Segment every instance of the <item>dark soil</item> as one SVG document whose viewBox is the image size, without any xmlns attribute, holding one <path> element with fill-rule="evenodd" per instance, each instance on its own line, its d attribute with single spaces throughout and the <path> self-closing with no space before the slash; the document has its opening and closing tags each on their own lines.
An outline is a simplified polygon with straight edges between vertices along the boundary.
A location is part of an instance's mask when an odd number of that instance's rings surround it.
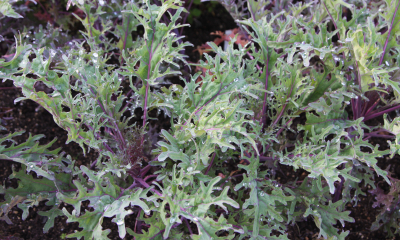
<svg viewBox="0 0 400 240">
<path fill-rule="evenodd" d="M 77 166 L 83 165 L 88 166 L 95 160 L 98 154 L 93 151 L 84 156 L 81 148 L 75 143 L 65 144 L 67 137 L 67 132 L 57 126 L 52 117 L 46 110 L 30 100 L 14 104 L 14 100 L 23 95 L 19 89 L 8 89 L 0 91 L 0 107 L 13 110 L 3 117 L 3 125 L 8 129 L 0 134 L 5 134 L 23 130 L 26 132 L 15 139 L 18 143 L 24 142 L 30 135 L 43 134 L 47 137 L 40 139 L 40 144 L 45 144 L 57 137 L 57 141 L 52 145 L 52 149 L 60 147 L 75 160 Z M 66 217 L 57 217 L 54 226 L 44 235 L 43 228 L 45 219 L 36 212 L 49 208 L 42 201 L 39 206 L 31 209 L 28 217 L 24 222 L 21 218 L 23 211 L 16 207 L 10 211 L 9 216 L 13 224 L 9 225 L 5 221 L 0 221 L 0 239 L 31 239 L 35 240 L 56 239 L 64 239 L 66 235 L 80 229 L 77 223 L 66 223 Z M 202 11 L 201 17 L 193 17 L 191 28 L 186 27 L 182 33 L 188 37 L 184 41 L 189 41 L 195 46 L 186 49 L 186 53 L 189 57 L 189 62 L 198 62 L 199 54 L 193 51 L 196 47 L 215 38 L 210 32 L 230 30 L 236 27 L 235 22 L 221 5 L 217 5 L 210 7 L 212 3 L 206 2 L 194 6 Z M 355 223 L 346 223 L 344 231 L 350 230 L 350 235 L 345 239 L 386 239 L 386 233 L 381 230 L 372 233 L 369 229 L 380 209 L 371 207 L 375 199 L 365 188 L 366 196 L 361 198 L 357 206 L 347 205 L 346 209 L 352 212 L 350 216 L 355 219 Z M 289 226 L 289 239 L 318 239 L 319 230 L 315 225 L 312 219 L 308 217 L 307 221 L 300 222 L 293 226 Z M 0 161 L 0 181 L 7 187 L 17 187 L 17 180 L 9 178 L 13 167 L 16 169 L 20 168 L 20 164 L 6 161 Z M 306 174 L 302 170 L 295 171 L 290 167 L 280 165 L 280 171 L 277 171 L 277 180 L 284 182 L 304 178 Z M 383 158 L 379 160 L 379 167 L 390 171 L 394 178 L 400 179 L 400 158 L 396 155 L 393 159 Z M 112 239 L 120 239 L 118 236 L 117 225 L 106 218 L 103 223 L 103 228 L 113 230 L 108 237 Z M 376 184 L 385 190 L 389 189 L 387 184 L 380 178 L 376 177 Z M 170 127 L 169 119 L 164 119 L 162 123 L 157 125 L 158 130 Z M 372 139 L 372 144 L 380 144 L 381 148 L 387 147 L 386 140 L 378 139 Z M 131 214 L 126 219 L 127 225 L 134 224 L 136 214 Z M 0 87 L 13 87 L 12 82 L 8 81 L 0 83 Z M 134 239 L 128 233 L 125 239 Z M 61 205 L 60 209 L 64 208 L 69 206 Z M 0 202 L 4 197 L 0 195 Z M 0 108 L 0 113 L 5 111 Z M 1 56 L 5 54 L 3 49 Z"/>
</svg>

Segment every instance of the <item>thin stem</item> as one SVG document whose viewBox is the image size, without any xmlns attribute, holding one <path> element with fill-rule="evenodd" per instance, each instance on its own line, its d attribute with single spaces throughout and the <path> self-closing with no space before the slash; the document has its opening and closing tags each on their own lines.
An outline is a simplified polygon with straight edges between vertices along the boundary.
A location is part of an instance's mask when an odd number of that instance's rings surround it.
<svg viewBox="0 0 400 240">
<path fill-rule="evenodd" d="M 9 110 L 4 111 L 6 112 L 0 112 L 0 115 L 2 115 L 13 111 L 13 109 L 9 109 Z M 1 107 L 0 106 L 0 108 L 1 108 Z"/>
<path fill-rule="evenodd" d="M 260 119 L 261 121 L 263 131 L 265 129 L 265 125 L 267 118 L 266 113 L 267 109 L 266 102 L 267 96 L 267 92 L 265 92 L 264 95 L 263 107 L 262 112 L 262 118 Z M 266 77 L 265 90 L 268 90 L 269 69 L 269 60 L 268 45 L 267 47 L 267 58 L 265 62 L 266 70 Z M 249 10 L 251 14 L 253 21 L 256 21 L 254 12 L 251 6 L 249 6 Z M 268 41 L 268 37 L 267 35 L 266 41 Z"/>
<path fill-rule="evenodd" d="M 126 142 L 124 137 L 123 137 L 121 132 L 117 124 L 116 125 L 116 121 L 114 121 L 110 124 L 113 124 L 115 128 L 115 132 L 116 130 L 118 135 L 118 138 L 116 138 L 116 140 L 119 140 L 121 146 L 122 145 L 125 150 L 126 144 Z M 100 97 L 97 97 L 97 94 L 93 88 L 94 87 L 90 87 L 90 89 L 92 93 L 97 100 L 97 102 L 104 113 L 115 119 L 116 118 L 112 115 L 114 114 L 109 114 L 106 110 L 104 106 L 100 100 Z M 80 73 L 79 72 L 80 77 L 84 79 L 87 83 L 87 79 Z M 110 148 L 109 150 L 111 150 Z"/>
<path fill-rule="evenodd" d="M 356 101 L 355 99 L 351 99 L 351 103 L 353 115 L 353 120 L 355 120 L 359 117 L 356 116 L 358 116 L 357 111 L 357 106 Z"/>
<path fill-rule="evenodd" d="M 187 219 L 182 216 L 181 219 L 184 223 L 185 222 L 186 225 L 189 231 L 190 235 L 194 234 L 193 233 L 191 229 L 190 225 Z"/>
<path fill-rule="evenodd" d="M 257 64 L 256 63 L 256 67 L 260 72 L 260 74 L 262 74 L 262 70 L 260 66 Z M 254 58 L 248 51 L 247 54 L 252 61 Z"/>
<path fill-rule="evenodd" d="M 135 177 L 134 179 L 143 186 L 147 188 L 151 187 L 150 186 L 150 185 L 146 183 L 143 179 Z M 152 188 L 152 189 L 149 190 L 153 192 L 155 193 L 161 197 L 163 196 L 160 192 Z"/>
<path fill-rule="evenodd" d="M 389 135 L 385 134 L 371 133 L 365 133 L 364 136 L 373 137 L 387 138 L 390 139 L 396 137 L 394 136 Z"/>
<path fill-rule="evenodd" d="M 148 179 L 151 178 L 157 177 L 159 175 L 149 175 L 145 177 L 144 180 L 145 181 L 147 182 Z"/>
<path fill-rule="evenodd" d="M 277 132 L 276 137 L 280 135 L 282 132 L 287 126 L 294 118 L 290 118 L 292 119 L 288 120 L 284 127 L 283 127 Z"/>
<path fill-rule="evenodd" d="M 126 191 L 127 191 L 135 187 L 137 184 L 136 182 L 133 182 L 130 186 L 122 191 L 121 192 L 117 198 L 115 199 L 117 200 L 121 197 L 122 197 L 125 192 Z"/>
<path fill-rule="evenodd" d="M 387 38 L 384 45 L 383 52 L 380 59 L 379 64 L 380 65 L 382 64 L 386 50 L 389 40 L 391 32 L 393 28 L 393 24 L 398 10 L 400 4 L 400 0 L 399 0 L 395 10 L 394 14 L 392 18 L 391 24 L 388 32 Z"/>
<path fill-rule="evenodd" d="M 147 105 L 148 93 L 149 89 L 149 85 L 148 82 L 146 86 L 145 99 L 144 109 L 143 122 L 143 126 L 142 124 L 143 128 L 144 128 L 146 124 L 147 114 Z M 141 145 L 143 145 L 144 141 L 144 136 L 143 134 L 141 141 Z"/>
<path fill-rule="evenodd" d="M 139 209 L 135 222 L 134 228 L 134 232 L 137 233 L 136 231 L 138 231 L 136 229 L 138 220 L 137 220 L 139 217 L 141 213 L 141 210 L 143 209 Z"/>
<path fill-rule="evenodd" d="M 369 115 L 370 116 L 365 116 L 364 121 L 366 121 L 373 118 L 377 117 L 389 112 L 393 111 L 397 109 L 400 109 L 400 104 L 396 106 L 395 106 L 383 111 Z"/>
<path fill-rule="evenodd" d="M 344 179 L 340 174 L 339 179 L 340 177 L 341 181 L 335 190 L 334 197 L 332 201 L 333 201 L 333 203 L 337 202 L 342 194 L 342 188 L 344 183 Z"/>
<path fill-rule="evenodd" d="M 147 165 L 147 166 L 142 169 L 141 168 L 140 175 L 142 178 L 143 178 L 146 173 L 150 170 L 152 166 L 151 165 Z M 153 161 L 157 161 L 158 156 L 157 158 Z"/>
<path fill-rule="evenodd" d="M 380 99 L 379 99 L 362 115 L 364 116 L 368 115 L 376 106 L 380 101 Z"/>
<path fill-rule="evenodd" d="M 294 117 L 292 118 L 286 122 L 284 126 L 277 132 L 276 137 L 278 137 L 287 126 L 294 118 Z M 271 145 L 267 145 L 265 153 L 267 150 L 268 152 L 268 150 L 270 146 Z M 305 107 L 303 110 L 303 111 L 307 109 L 309 107 Z M 296 116 L 297 115 L 301 113 L 302 112 L 297 112 Z"/>
<path fill-rule="evenodd" d="M 216 153 L 214 152 L 211 162 L 208 167 L 205 173 L 205 175 L 207 175 L 213 164 L 213 163 Z"/>
<path fill-rule="evenodd" d="M 104 147 L 113 154 L 115 154 L 113 150 L 109 147 L 107 143 L 103 142 Z M 87 126 L 91 131 L 95 130 L 88 124 L 85 124 L 85 126 Z M 97 133 L 95 133 L 95 135 L 99 141 L 101 139 L 99 134 Z M 94 161 L 97 162 L 97 161 L 98 160 Z"/>
<path fill-rule="evenodd" d="M 356 98 L 358 99 L 351 99 L 353 114 L 353 120 L 354 120 L 358 119 L 361 115 L 361 110 L 362 112 L 361 105 L 361 98 Z M 361 82 L 361 76 L 359 68 L 358 63 L 356 60 L 355 63 L 357 71 L 357 78 L 356 78 L 358 85 L 360 91 L 362 91 Z"/>
</svg>

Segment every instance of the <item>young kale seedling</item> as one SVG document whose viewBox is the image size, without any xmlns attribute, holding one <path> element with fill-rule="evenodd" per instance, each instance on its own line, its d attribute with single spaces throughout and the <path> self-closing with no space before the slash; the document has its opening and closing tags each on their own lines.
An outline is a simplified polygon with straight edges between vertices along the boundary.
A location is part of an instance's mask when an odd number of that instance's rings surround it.
<svg viewBox="0 0 400 240">
<path fill-rule="evenodd" d="M 358 195 L 366 195 L 360 186 L 369 184 L 380 197 L 384 193 L 375 187 L 374 174 L 382 177 L 389 185 L 398 182 L 377 165 L 379 157 L 399 152 L 398 117 L 392 123 L 385 116 L 383 126 L 369 126 L 367 121 L 399 108 L 398 101 L 399 46 L 396 42 L 400 32 L 398 1 L 390 0 L 374 5 L 329 1 L 298 3 L 282 11 L 282 6 L 267 6 L 267 1 L 239 1 L 240 6 L 231 6 L 230 11 L 251 40 L 245 45 L 234 46 L 235 37 L 225 51 L 213 43 L 208 43 L 216 57 L 204 53 L 204 59 L 197 64 L 206 74 L 194 73 L 183 86 L 174 84 L 160 88 L 169 76 L 181 74 L 181 64 L 186 65 L 184 49 L 191 44 L 184 41 L 178 30 L 187 25 L 178 23 L 184 10 L 182 1 L 112 1 L 70 0 L 68 6 L 76 5 L 82 12 L 78 17 L 85 28 L 82 39 L 64 47 L 49 43 L 40 46 L 22 41 L 24 32 L 17 36 L 12 59 L 0 60 L 1 78 L 13 81 L 15 86 L 21 88 L 24 96 L 15 101 L 34 100 L 52 114 L 55 122 L 68 132 L 68 142 L 74 141 L 84 149 L 99 151 L 99 158 L 89 166 L 75 166 L 75 159 L 48 148 L 56 141 L 39 147 L 37 142 L 43 135 L 30 136 L 25 143 L 5 147 L 4 143 L 22 132 L 13 133 L 0 138 L 0 160 L 22 163 L 22 167 L 11 176 L 20 180 L 18 188 L 2 188 L 6 201 L 1 203 L 1 218 L 9 223 L 8 213 L 15 204 L 23 210 L 22 218 L 26 219 L 30 208 L 45 200 L 50 209 L 38 213 L 48 217 L 44 232 L 53 227 L 56 216 L 66 216 L 69 222 L 78 222 L 80 229 L 67 238 L 106 239 L 111 230 L 102 228 L 103 218 L 111 218 L 118 227 L 119 237 L 124 238 L 128 233 L 138 239 L 234 239 L 287 239 L 287 226 L 311 217 L 325 239 L 344 239 L 350 232 L 334 228 L 338 221 L 343 225 L 354 220 L 344 208 L 348 202 L 357 202 Z M 154 109 L 164 112 L 171 120 L 171 129 L 161 129 L 162 139 L 153 150 L 148 139 L 149 113 Z M 305 178 L 285 182 L 276 178 L 276 162 L 307 171 Z M 386 151 L 368 142 L 371 137 L 384 137 L 391 140 L 393 136 L 377 134 L 384 130 L 392 133 L 396 139 Z M 393 201 L 383 203 L 390 206 L 388 212 L 398 211 L 398 189 L 392 188 L 389 196 L 396 195 Z M 398 227 L 398 223 L 383 212 L 374 229 L 383 221 L 384 226 Z M 135 125 L 124 114 L 132 116 L 139 107 L 143 113 L 141 122 Z M 130 83 L 128 94 L 124 95 L 119 86 L 127 78 Z M 43 82 L 52 92 L 37 91 L 34 85 Z M 86 200 L 93 211 L 81 212 L 81 206 Z M 69 204 L 74 210 L 59 209 L 59 203 Z M 135 214 L 136 222 L 126 222 L 124 217 Z M 342 18 L 344 8 L 351 13 L 352 19 Z M 288 137 L 291 131 L 296 138 Z M 31 176 L 32 170 L 39 178 Z"/>
</svg>

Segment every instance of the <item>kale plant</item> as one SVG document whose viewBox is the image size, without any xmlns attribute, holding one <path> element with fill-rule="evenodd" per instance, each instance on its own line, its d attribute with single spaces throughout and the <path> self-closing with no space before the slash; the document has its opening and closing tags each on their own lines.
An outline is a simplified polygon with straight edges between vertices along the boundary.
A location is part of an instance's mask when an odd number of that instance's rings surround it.
<svg viewBox="0 0 400 240">
<path fill-rule="evenodd" d="M 287 239 L 287 226 L 311 217 L 325 239 L 345 239 L 349 232 L 339 232 L 335 224 L 355 221 L 344 208 L 347 203 L 357 203 L 363 186 L 370 185 L 379 202 L 386 205 L 372 229 L 385 227 L 389 235 L 399 234 L 399 182 L 377 165 L 379 158 L 399 153 L 399 118 L 389 119 L 386 114 L 399 108 L 400 16 L 398 10 L 400 2 L 395 0 L 376 1 L 370 4 L 366 1 L 321 0 L 295 4 L 285 9 L 280 4 L 267 9 L 267 2 L 250 0 L 230 9 L 238 24 L 252 38 L 247 45 L 235 47 L 233 38 L 226 51 L 210 42 L 214 55 L 204 53 L 204 58 L 197 66 L 207 71 L 196 84 L 201 73 L 194 73 L 184 85 L 168 84 L 168 77 L 179 75 L 186 64 L 184 48 L 190 45 L 175 31 L 189 25 L 180 23 L 181 14 L 185 11 L 180 0 L 141 1 L 69 0 L 67 8 L 76 5 L 83 13 L 77 17 L 84 26 L 83 39 L 72 40 L 65 46 L 53 41 L 28 43 L 25 30 L 14 38 L 16 42 L 10 59 L 0 59 L 1 79 L 13 81 L 15 86 L 21 88 L 24 96 L 15 102 L 32 99 L 51 113 L 56 123 L 68 132 L 68 142 L 77 142 L 84 151 L 97 151 L 100 157 L 89 166 L 76 166 L 74 159 L 57 150 L 48 150 L 55 141 L 39 146 L 38 141 L 43 135 L 30 136 L 23 144 L 5 144 L 22 132 L 11 133 L 0 138 L 0 160 L 20 163 L 22 167 L 9 177 L 19 179 L 18 188 L 0 188 L 7 201 L 0 203 L 1 219 L 11 223 L 7 215 L 14 205 L 23 210 L 23 220 L 28 216 L 30 208 L 44 201 L 52 208 L 39 214 L 48 218 L 43 231 L 48 232 L 57 216 L 68 216 L 68 222 L 78 222 L 81 230 L 67 236 L 88 239 L 108 239 L 109 229 L 103 229 L 102 223 L 105 216 L 118 225 L 119 236 L 133 235 L 137 239 Z M 162 141 L 152 148 L 149 133 L 149 112 L 153 110 L 170 118 L 172 127 L 161 131 Z M 278 181 L 276 174 L 282 164 L 307 171 L 307 177 L 289 182 Z M 387 138 L 391 149 L 381 150 L 368 141 L 373 137 Z M 376 176 L 382 177 L 389 185 L 394 184 L 388 195 L 374 185 Z M 142 122 L 134 123 L 125 114 L 132 116 L 139 107 L 143 111 Z M 11 17 L 19 17 L 4 0 L 2 14 Z M 384 115 L 384 123 L 379 126 L 371 125 L 366 121 Z M 121 89 L 121 81 L 130 80 L 130 91 L 125 95 Z M 83 201 L 88 201 L 93 211 L 80 212 Z M 36 90 L 35 85 L 41 82 L 51 90 L 45 92 Z M 137 222 L 126 222 L 125 217 L 135 213 Z M 70 204 L 74 210 L 60 209 L 59 203 Z"/>
</svg>

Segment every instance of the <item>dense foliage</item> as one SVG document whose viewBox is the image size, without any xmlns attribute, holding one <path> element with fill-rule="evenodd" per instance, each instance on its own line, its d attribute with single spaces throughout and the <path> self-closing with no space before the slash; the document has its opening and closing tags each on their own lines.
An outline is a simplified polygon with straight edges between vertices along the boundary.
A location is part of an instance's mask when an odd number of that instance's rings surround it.
<svg viewBox="0 0 400 240">
<path fill-rule="evenodd" d="M 235 45 L 233 38 L 226 50 L 210 42 L 211 50 L 196 66 L 204 70 L 184 79 L 185 85 L 169 84 L 168 78 L 182 73 L 182 69 L 186 64 L 184 50 L 189 45 L 177 30 L 187 25 L 180 16 L 185 12 L 181 0 L 141 1 L 70 0 L 67 7 L 79 7 L 74 15 L 84 25 L 83 38 L 63 43 L 58 30 L 49 25 L 35 32 L 35 42 L 29 39 L 29 31 L 25 29 L 15 36 L 15 45 L 0 62 L 0 77 L 21 88 L 25 97 L 16 100 L 32 99 L 52 114 L 56 123 L 68 132 L 68 142 L 75 141 L 86 151 L 99 151 L 99 158 L 90 166 L 75 166 L 75 160 L 60 153 L 60 149 L 49 150 L 53 142 L 43 146 L 36 143 L 43 135 L 32 136 L 23 144 L 6 144 L 22 132 L 11 133 L 0 138 L 0 160 L 17 162 L 23 165 L 9 177 L 19 179 L 19 188 L 0 188 L 7 201 L 0 203 L 1 219 L 9 222 L 8 211 L 16 205 L 23 210 L 23 219 L 28 216 L 30 208 L 45 200 L 51 210 L 39 213 L 48 217 L 44 232 L 53 227 L 55 217 L 63 215 L 83 229 L 67 236 L 88 239 L 107 239 L 110 230 L 102 228 L 103 218 L 108 217 L 117 224 L 120 238 L 130 234 L 137 239 L 249 239 L 286 239 L 287 226 L 312 216 L 323 238 L 344 239 L 350 232 L 338 232 L 334 225 L 354 221 L 343 207 L 348 203 L 357 203 L 365 185 L 370 185 L 377 196 L 376 206 L 385 205 L 372 229 L 385 228 L 390 236 L 399 233 L 399 182 L 377 166 L 378 159 L 388 154 L 392 156 L 400 151 L 399 118 L 389 119 L 386 114 L 399 108 L 400 17 L 398 0 L 370 1 L 354 0 L 350 1 L 334 0 L 308 1 L 285 7 L 285 1 L 267 9 L 267 1 L 220 1 L 237 21 L 241 33 L 235 37 L 247 37 L 246 45 Z M 147 133 L 150 110 L 170 117 L 172 127 L 161 131 L 157 148 L 150 147 L 153 136 Z M 274 178 L 278 163 L 306 170 L 309 176 L 298 181 L 283 183 Z M 14 11 L 8 1 L 2 0 L 0 10 L 4 17 L 23 17 Z M 390 150 L 381 150 L 368 141 L 373 137 L 388 138 Z M 384 178 L 392 187 L 388 195 L 374 185 L 376 175 Z M 143 112 L 142 123 L 132 124 L 125 115 L 133 116 L 139 107 Z M 120 87 L 122 80 L 130 80 L 130 93 L 123 94 Z M 133 222 L 125 222 L 125 216 L 136 213 L 140 228 Z M 366 122 L 384 115 L 384 124 L 377 126 Z M 34 86 L 41 81 L 51 90 L 38 92 Z M 83 201 L 88 201 L 93 211 L 80 212 Z M 61 202 L 72 205 L 74 210 L 58 209 Z M 237 167 L 234 176 L 228 166 Z M 151 162 L 144 156 L 154 155 Z"/>
</svg>

